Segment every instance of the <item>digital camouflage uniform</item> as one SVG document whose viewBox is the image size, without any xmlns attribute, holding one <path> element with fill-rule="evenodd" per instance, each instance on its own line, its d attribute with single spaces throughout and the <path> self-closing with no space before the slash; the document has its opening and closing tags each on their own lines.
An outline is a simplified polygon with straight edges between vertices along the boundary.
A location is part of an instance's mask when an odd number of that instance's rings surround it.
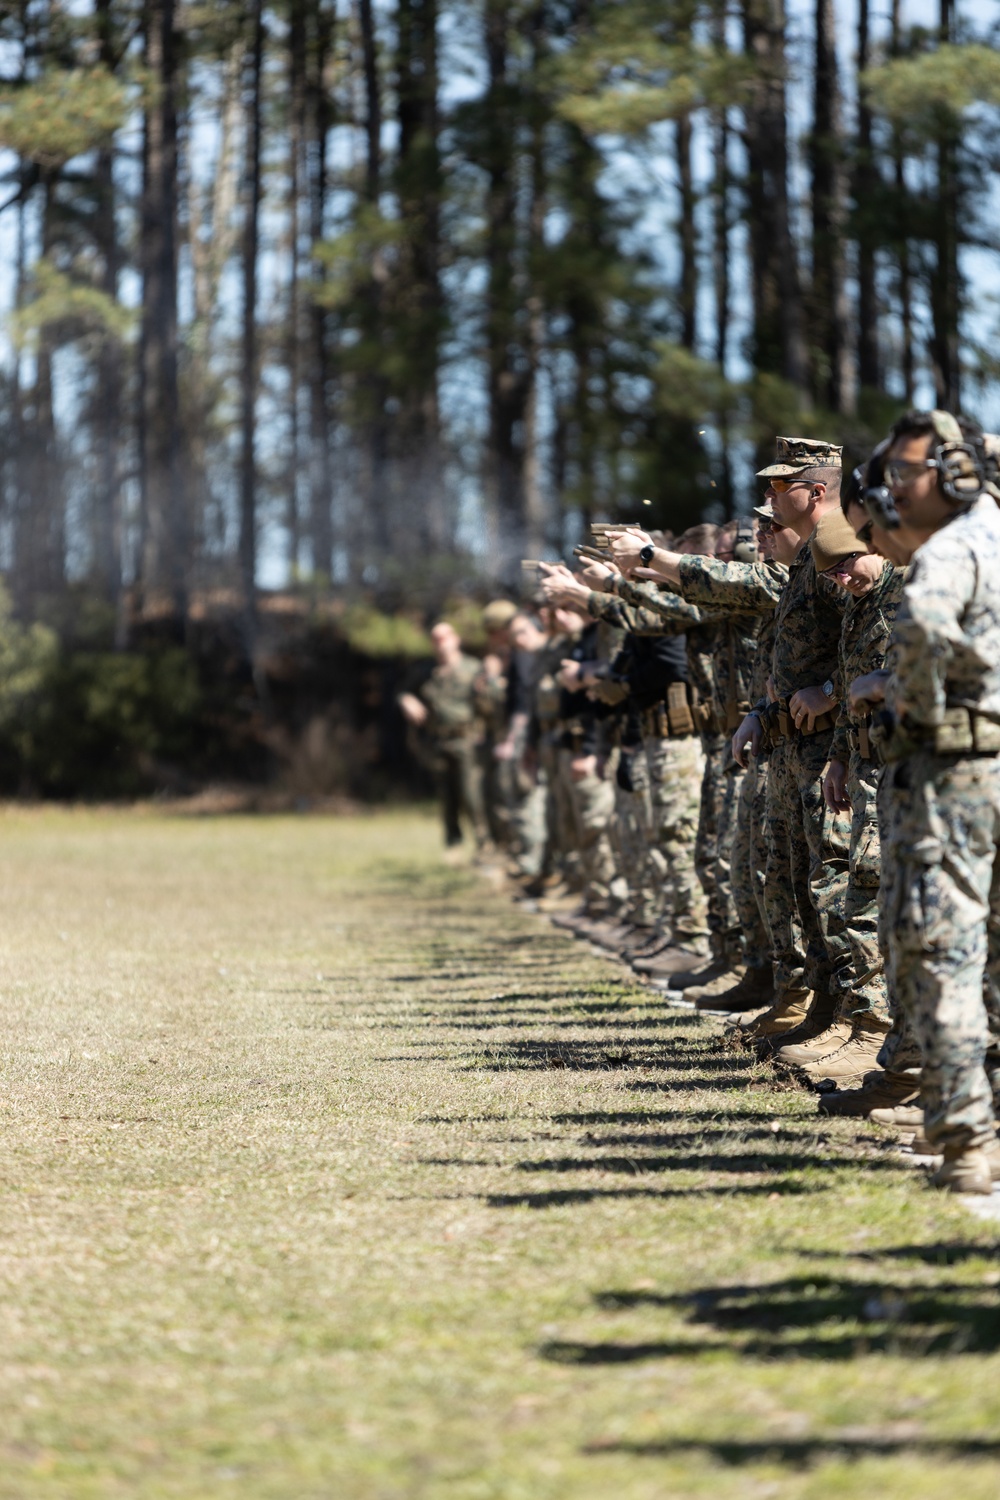
<svg viewBox="0 0 1000 1500">
<path fill-rule="evenodd" d="M 895 862 L 890 920 L 891 959 L 900 1003 L 913 1025 L 924 1057 L 921 1091 L 927 1137 L 940 1149 L 952 1154 L 994 1141 L 994 1092 L 1000 1079 L 1000 863 L 1000 557 L 1000 514 L 992 498 L 986 495 L 936 533 L 916 553 L 893 632 L 886 706 L 897 726 L 886 747 L 891 859 Z"/>
<path fill-rule="evenodd" d="M 731 756 L 731 736 L 744 716 L 746 706 L 763 695 L 770 666 L 775 606 L 787 579 L 787 569 L 781 564 L 763 561 L 755 563 L 728 562 L 688 555 L 679 562 L 682 597 L 708 611 L 725 613 L 726 625 L 716 683 L 726 691 L 717 691 L 717 712 L 725 724 L 726 775 L 737 801 L 732 818 L 732 845 L 730 853 L 730 885 L 737 924 L 743 940 L 743 955 L 751 969 L 770 965 L 772 948 L 765 903 L 766 821 L 764 814 L 766 787 L 766 752 L 742 773 Z"/>
<path fill-rule="evenodd" d="M 830 755 L 847 767 L 847 792 L 852 805 L 848 877 L 844 898 L 844 916 L 852 963 L 842 976 L 848 981 L 840 996 L 838 1020 L 866 1014 L 889 1025 L 891 1019 L 879 933 L 880 840 L 878 806 L 879 762 L 873 755 L 867 727 L 851 717 L 847 705 L 849 684 L 855 679 L 883 667 L 906 573 L 886 562 L 880 579 L 867 595 L 849 599 L 843 620 L 839 650 L 841 702 Z"/>
<path fill-rule="evenodd" d="M 488 833 L 481 792 L 481 773 L 477 749 L 481 731 L 477 710 L 475 685 L 482 665 L 474 658 L 462 654 L 453 666 L 436 666 L 418 694 L 430 712 L 426 728 L 433 747 L 433 766 L 438 786 L 447 844 L 451 846 L 462 841 L 461 815 L 471 823 L 478 846 L 485 843 Z"/>
<path fill-rule="evenodd" d="M 633 894 L 632 918 L 639 927 L 665 924 L 679 940 L 700 937 L 705 931 L 705 904 L 694 862 L 698 812 L 697 790 L 702 768 L 700 743 L 692 722 L 690 733 L 667 735 L 663 699 L 658 706 L 644 707 L 641 715 L 642 747 L 647 784 L 650 824 L 647 835 L 645 868 Z M 640 637 L 680 635 L 698 618 L 695 610 L 680 611 L 669 623 L 648 607 L 644 593 L 637 590 L 631 603 L 615 594 L 591 593 L 589 604 L 591 614 Z"/>
<path fill-rule="evenodd" d="M 575 820 L 575 847 L 580 863 L 584 909 L 591 916 L 606 915 L 611 905 L 611 889 L 617 872 L 610 827 L 615 805 L 614 785 L 607 773 L 609 743 L 604 723 L 605 713 L 603 706 L 590 700 L 584 691 L 569 693 L 564 690 L 561 702 L 562 733 L 559 754 L 559 772 L 562 783 L 567 786 Z M 568 658 L 580 662 L 606 661 L 622 639 L 622 632 L 599 622 L 587 627 L 566 653 Z M 594 756 L 596 769 L 579 778 L 572 775 L 573 760 Z"/>
<path fill-rule="evenodd" d="M 561 690 L 556 678 L 562 659 L 568 655 L 573 643 L 566 635 L 550 639 L 536 654 L 532 715 L 527 744 L 536 752 L 539 783 L 544 790 L 543 798 L 537 799 L 535 813 L 543 812 L 544 843 L 540 863 L 541 875 L 561 874 L 578 889 L 581 883 L 575 812 L 568 778 L 562 774 L 559 751 L 562 728 L 560 721 Z"/>
<path fill-rule="evenodd" d="M 775 990 L 780 997 L 789 989 L 807 988 L 823 996 L 835 996 L 842 982 L 836 972 L 852 963 L 845 927 L 844 902 L 849 866 L 849 839 L 844 823 L 827 809 L 821 785 L 829 761 L 833 726 L 808 735 L 790 726 L 769 761 L 767 801 L 769 914 L 775 951 Z M 837 652 L 847 595 L 831 581 L 818 575 L 807 543 L 794 560 L 776 610 L 772 670 L 780 713 L 787 715 L 788 703 L 797 690 L 832 679 L 841 697 Z M 760 699 L 758 707 L 781 733 L 778 714 Z M 801 949 L 795 928 L 800 928 L 805 945 L 805 966 L 800 968 Z"/>
</svg>

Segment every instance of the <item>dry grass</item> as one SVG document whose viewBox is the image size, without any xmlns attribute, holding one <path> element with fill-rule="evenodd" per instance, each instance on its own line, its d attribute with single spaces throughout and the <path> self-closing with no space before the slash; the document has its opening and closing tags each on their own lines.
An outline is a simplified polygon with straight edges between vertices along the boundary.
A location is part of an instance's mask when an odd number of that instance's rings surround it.
<svg viewBox="0 0 1000 1500">
<path fill-rule="evenodd" d="M 714 1049 L 715 1025 L 668 1009 L 607 964 L 440 861 L 435 825 L 421 818 L 208 820 L 133 814 L 10 811 L 0 816 L 3 1011 L 0 1191 L 0 1497 L 156 1497 L 515 1500 L 880 1496 L 911 1500 L 992 1500 L 1000 1487 L 1000 1271 L 995 1232 L 898 1165 L 889 1138 L 847 1122 L 818 1123 L 808 1100 Z"/>
</svg>

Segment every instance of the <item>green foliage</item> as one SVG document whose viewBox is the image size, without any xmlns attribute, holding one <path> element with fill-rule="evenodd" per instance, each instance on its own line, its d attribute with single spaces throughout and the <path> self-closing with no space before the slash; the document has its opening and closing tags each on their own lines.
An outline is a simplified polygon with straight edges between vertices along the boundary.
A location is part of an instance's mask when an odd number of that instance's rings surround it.
<svg viewBox="0 0 1000 1500">
<path fill-rule="evenodd" d="M 680 345 L 663 341 L 656 345 L 657 362 L 655 367 L 656 399 L 658 407 L 669 417 L 694 424 L 706 421 L 716 413 L 729 407 L 738 396 L 738 389 L 725 379 L 716 363 L 700 358 Z"/>
<path fill-rule="evenodd" d="M 51 170 L 92 149 L 109 143 L 113 135 L 123 125 L 127 108 L 127 91 L 123 82 L 100 67 L 84 69 L 50 69 L 30 83 L 0 90 L 0 144 L 42 167 Z"/>
<path fill-rule="evenodd" d="M 25 627 L 12 618 L 9 596 L 0 584 L 0 735 L 23 752 L 30 743 L 30 725 L 50 681 L 58 651 L 56 636 L 50 629 L 38 622 Z"/>
<path fill-rule="evenodd" d="M 72 336 L 95 333 L 125 340 L 134 327 L 135 317 L 133 312 L 96 287 L 72 279 L 43 257 L 33 267 L 34 296 L 10 317 L 9 326 L 16 342 L 23 347 L 44 329 L 59 326 Z"/>
<path fill-rule="evenodd" d="M 1000 54 L 988 46 L 947 44 L 917 56 L 895 59 L 864 73 L 863 84 L 872 107 L 911 134 L 933 138 L 940 127 L 942 114 L 956 118 L 976 104 L 1000 105 Z"/>
<path fill-rule="evenodd" d="M 399 657 L 413 659 L 430 656 L 431 646 L 428 633 L 408 615 L 385 613 L 370 605 L 357 603 L 346 611 L 341 625 L 350 647 L 364 655 L 375 658 Z"/>
<path fill-rule="evenodd" d="M 0 635 L 0 704 L 20 704 L 17 713 L 0 710 L 0 773 L 8 784 L 28 785 L 41 794 L 63 796 L 134 794 L 153 781 L 157 762 L 182 760 L 190 750 L 201 699 L 196 666 L 187 652 L 178 648 L 143 654 L 118 654 L 107 652 L 57 652 L 54 639 L 23 640 L 8 651 L 5 643 L 18 628 L 7 624 Z M 22 666 L 8 673 L 8 661 Z M 27 696 L 18 684 L 30 685 Z"/>
</svg>

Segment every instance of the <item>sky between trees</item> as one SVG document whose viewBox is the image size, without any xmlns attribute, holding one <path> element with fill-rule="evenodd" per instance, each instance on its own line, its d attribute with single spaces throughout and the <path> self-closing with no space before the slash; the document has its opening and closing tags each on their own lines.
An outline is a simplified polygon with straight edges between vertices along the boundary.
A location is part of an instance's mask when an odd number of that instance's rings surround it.
<svg viewBox="0 0 1000 1500">
<path fill-rule="evenodd" d="M 841 438 L 861 451 L 907 401 L 935 401 L 987 417 L 995 404 L 999 65 L 994 8 L 978 0 L 863 0 L 835 10 L 831 0 L 690 0 L 287 0 L 283 5 L 34 1 L 0 8 L 0 288 L 7 332 L 0 371 L 0 558 L 22 615 L 52 615 L 69 589 L 104 602 L 120 622 L 156 607 L 182 621 L 199 592 L 224 588 L 242 603 L 252 635 L 253 584 L 373 591 L 387 605 L 441 592 L 476 575 L 508 576 L 522 551 L 555 555 L 589 518 L 626 515 L 674 527 L 748 506 L 754 457 L 782 430 Z"/>
</svg>

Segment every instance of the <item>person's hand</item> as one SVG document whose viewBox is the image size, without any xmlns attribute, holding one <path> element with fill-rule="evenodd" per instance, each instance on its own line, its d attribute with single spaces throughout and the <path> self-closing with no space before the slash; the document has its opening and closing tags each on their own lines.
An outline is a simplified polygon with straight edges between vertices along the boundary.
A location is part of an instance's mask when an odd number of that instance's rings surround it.
<svg viewBox="0 0 1000 1500">
<path fill-rule="evenodd" d="M 852 681 L 849 688 L 849 706 L 852 713 L 860 716 L 871 706 L 884 702 L 886 685 L 890 673 L 884 669 L 867 674 Z"/>
<path fill-rule="evenodd" d="M 410 693 L 402 693 L 398 699 L 399 707 L 409 723 L 418 728 L 425 724 L 429 716 L 429 711 L 427 707 L 418 697 Z"/>
<path fill-rule="evenodd" d="M 596 592 L 606 592 L 609 581 L 613 578 L 620 575 L 620 571 L 614 564 L 601 562 L 585 557 L 581 562 L 579 573 L 584 583 Z"/>
<path fill-rule="evenodd" d="M 587 606 L 591 590 L 583 583 L 576 579 L 570 571 L 560 564 L 550 566 L 542 564 L 540 568 L 540 585 L 547 602 L 557 607 L 578 609 L 587 614 Z M 542 572 L 542 566 L 547 570 Z"/>
<path fill-rule="evenodd" d="M 823 782 L 823 794 L 826 805 L 832 812 L 851 811 L 852 804 L 846 790 L 847 782 L 848 768 L 840 759 L 832 759 Z"/>
<path fill-rule="evenodd" d="M 742 722 L 735 732 L 732 739 L 732 752 L 737 764 L 745 769 L 748 755 L 758 757 L 763 739 L 763 727 L 758 713 L 751 713 L 746 715 Z"/>
<path fill-rule="evenodd" d="M 581 663 L 571 659 L 562 659 L 559 670 L 556 674 L 556 680 L 567 692 L 574 692 L 579 690 L 581 686 Z"/>
<path fill-rule="evenodd" d="M 493 748 L 492 755 L 499 761 L 508 761 L 513 760 L 515 753 L 515 745 L 512 739 L 507 738 L 497 743 Z"/>
<path fill-rule="evenodd" d="M 627 576 L 631 575 L 635 569 L 642 567 L 639 554 L 644 546 L 652 545 L 652 539 L 643 531 L 634 527 L 607 534 L 611 545 L 613 559 L 617 567 Z"/>
<path fill-rule="evenodd" d="M 789 712 L 796 727 L 808 734 L 814 731 L 816 719 L 835 708 L 835 700 L 827 695 L 819 685 L 797 690 L 789 701 Z"/>
<path fill-rule="evenodd" d="M 584 756 L 578 756 L 573 758 L 570 763 L 570 773 L 572 781 L 577 782 L 596 774 L 597 758 L 595 754 Z"/>
</svg>

